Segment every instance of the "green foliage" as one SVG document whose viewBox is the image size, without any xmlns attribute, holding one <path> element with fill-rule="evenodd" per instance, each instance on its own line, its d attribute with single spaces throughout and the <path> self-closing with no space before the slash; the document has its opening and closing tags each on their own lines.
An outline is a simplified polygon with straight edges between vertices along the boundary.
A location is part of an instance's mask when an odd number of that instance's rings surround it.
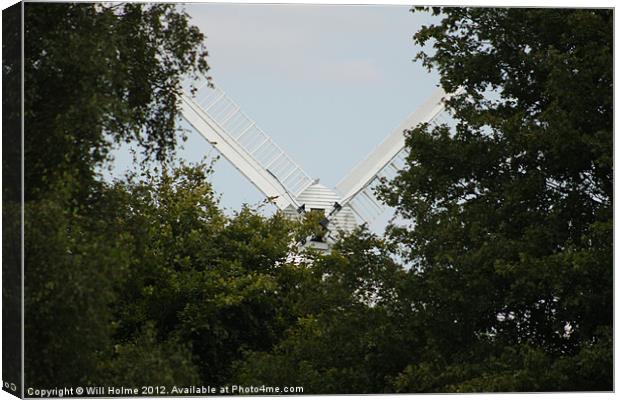
<svg viewBox="0 0 620 400">
<path fill-rule="evenodd" d="M 25 211 L 25 304 L 25 357 L 26 383 L 46 388 L 52 385 L 94 384 L 98 381 L 96 371 L 98 367 L 100 352 L 112 345 L 113 319 L 109 304 L 117 300 L 115 286 L 124 279 L 130 261 L 126 234 L 117 235 L 108 228 L 106 220 L 91 216 L 85 217 L 72 212 L 66 206 L 66 193 L 60 193 L 56 196 L 37 202 L 28 202 Z"/>
<path fill-rule="evenodd" d="M 414 38 L 419 45 L 432 44 L 434 51 L 418 54 L 426 67 L 439 69 L 443 86 L 448 92 L 463 88 L 464 92 L 447 102 L 457 121 L 455 129 L 422 125 L 407 132 L 408 167 L 383 189 L 383 197 L 404 217 L 413 221 L 412 228 L 391 227 L 391 239 L 403 245 L 403 256 L 412 266 L 413 302 L 425 312 L 417 314 L 427 348 L 396 381 L 400 391 L 611 390 L 611 343 L 605 338 L 612 321 L 612 12 L 608 10 L 445 8 L 438 23 L 421 29 Z M 590 367 L 599 371 L 599 379 L 583 379 Z"/>
<path fill-rule="evenodd" d="M 294 243 L 325 234 L 318 223 L 322 216 L 311 212 L 303 221 L 289 221 L 281 214 L 261 216 L 260 207 L 247 206 L 230 216 L 222 212 L 209 181 L 212 165 L 170 165 L 176 140 L 177 95 L 184 75 L 207 72 L 202 34 L 172 5 L 31 4 L 26 4 L 26 153 L 26 381 L 26 386 L 247 384 L 304 387 L 304 393 L 444 392 L 606 390 L 612 389 L 612 103 L 611 12 L 607 10 L 449 8 L 437 11 L 439 23 L 420 29 L 414 40 L 435 50 L 418 55 L 426 67 L 439 69 L 445 90 L 465 89 L 448 103 L 458 123 L 455 129 L 422 125 L 407 132 L 408 166 L 380 192 L 411 225 L 390 227 L 386 238 L 376 237 L 363 228 L 341 238 L 330 255 L 299 250 Z M 103 182 L 94 171 L 105 165 L 113 144 L 126 141 L 139 142 L 146 156 L 161 161 L 156 174 L 145 169 L 113 183 Z M 20 208 L 13 205 L 2 210 L 5 226 L 16 226 Z"/>
<path fill-rule="evenodd" d="M 96 171 L 109 161 L 109 150 L 121 141 L 141 144 L 145 159 L 169 160 L 179 136 L 175 123 L 178 116 L 178 97 L 184 79 L 204 74 L 208 70 L 202 32 L 189 24 L 188 17 L 173 5 L 157 4 L 129 4 L 27 3 L 25 9 L 24 109 L 25 131 L 25 293 L 25 367 L 27 384 L 40 387 L 70 386 L 102 383 L 108 379 L 126 382 L 131 378 L 144 383 L 156 377 L 157 372 L 136 369 L 132 374 L 127 371 L 131 364 L 161 366 L 160 381 L 171 381 L 171 370 L 179 369 L 178 375 L 195 370 L 186 350 L 173 357 L 171 349 L 183 349 L 170 337 L 158 337 L 147 321 L 126 334 L 122 306 L 126 289 L 139 270 L 136 266 L 148 261 L 151 255 L 140 253 L 141 246 L 139 226 L 127 228 L 120 212 L 131 206 L 128 197 L 145 193 L 130 193 L 129 184 L 110 187 L 99 180 Z M 19 218 L 19 208 L 9 208 L 3 216 L 7 221 Z M 171 253 L 173 247 L 189 243 L 175 243 L 171 236 L 160 248 Z M 148 351 L 150 359 L 139 363 L 135 358 L 140 351 Z M 11 80 L 18 71 L 9 67 L 4 71 Z M 170 220 L 167 226 L 183 229 L 176 221 Z M 191 202 L 204 194 L 192 192 Z M 203 211 L 197 209 L 186 220 Z M 139 213 L 150 211 L 144 206 Z"/>
<path fill-rule="evenodd" d="M 542 349 L 526 344 L 506 346 L 498 350 L 496 354 L 489 355 L 478 348 L 478 353 L 459 363 L 440 363 L 427 361 L 407 366 L 394 382 L 396 390 L 400 392 L 436 392 L 465 393 L 469 392 L 570 391 L 590 390 L 595 391 L 609 390 L 609 384 L 612 380 L 611 368 L 604 368 L 612 364 L 611 337 L 608 332 L 600 332 L 600 341 L 594 344 L 587 344 L 577 354 L 554 357 L 546 353 Z"/>
<path fill-rule="evenodd" d="M 29 202 L 26 217 L 27 276 L 26 303 L 27 381 L 29 385 L 45 387 L 54 383 L 79 384 L 220 384 L 229 378 L 232 364 L 245 351 L 267 350 L 279 339 L 291 319 L 284 294 L 290 273 L 283 265 L 291 250 L 292 232 L 300 228 L 279 214 L 267 218 L 248 208 L 232 216 L 226 216 L 219 208 L 208 179 L 210 167 L 201 164 L 196 166 L 184 166 L 142 179 L 134 177 L 101 187 L 96 201 L 78 211 L 66 207 L 68 190 L 38 202 Z"/>
<path fill-rule="evenodd" d="M 179 135 L 175 126 L 179 108 L 177 96 L 182 92 L 182 80 L 185 76 L 205 73 L 208 69 L 202 34 L 196 27 L 189 25 L 187 16 L 173 5 L 126 3 L 112 5 L 76 3 L 29 3 L 25 5 L 24 116 L 26 122 L 25 149 L 26 164 L 25 177 L 27 199 L 41 198 L 49 187 L 69 175 L 75 177 L 83 189 L 93 186 L 94 169 L 107 159 L 113 143 L 134 141 L 140 144 L 146 156 L 164 160 L 173 149 Z"/>
<path fill-rule="evenodd" d="M 198 360 L 203 381 L 219 385 L 228 374 L 228 366 L 243 348 L 267 348 L 280 333 L 278 287 L 276 280 L 277 266 L 286 259 L 289 251 L 291 223 L 278 214 L 270 218 L 266 218 L 247 208 L 231 217 L 226 217 L 217 206 L 203 166 L 195 168 L 181 167 L 171 174 L 132 184 L 126 188 L 124 208 L 117 208 L 119 224 L 137 239 L 130 276 L 123 291 L 121 324 L 119 328 L 124 337 L 131 337 L 146 323 L 153 321 L 161 335 L 178 337 L 185 342 L 192 343 L 193 356 Z"/>
<path fill-rule="evenodd" d="M 109 371 L 109 376 L 104 376 L 98 384 L 106 386 L 110 382 L 128 387 L 150 386 L 154 385 L 170 387 L 174 385 L 183 386 L 198 385 L 200 380 L 197 368 L 194 364 L 192 355 L 188 346 L 182 344 L 176 339 L 172 338 L 161 342 L 157 337 L 157 332 L 152 324 L 146 324 L 138 335 L 130 342 L 115 345 L 113 356 L 104 360 L 104 371 Z"/>
<path fill-rule="evenodd" d="M 296 292 L 290 298 L 296 318 L 281 342 L 276 345 L 271 352 L 248 352 L 245 361 L 237 364 L 237 371 L 234 381 L 249 384 L 295 385 L 304 387 L 305 393 L 368 393 L 389 392 L 389 378 L 399 373 L 407 358 L 403 346 L 407 339 L 407 333 L 403 332 L 397 304 L 403 289 L 402 283 L 405 273 L 387 254 L 387 247 L 381 240 L 361 230 L 340 243 L 333 253 L 317 259 L 309 266 L 300 265 L 288 267 L 297 271 L 299 279 Z"/>
</svg>

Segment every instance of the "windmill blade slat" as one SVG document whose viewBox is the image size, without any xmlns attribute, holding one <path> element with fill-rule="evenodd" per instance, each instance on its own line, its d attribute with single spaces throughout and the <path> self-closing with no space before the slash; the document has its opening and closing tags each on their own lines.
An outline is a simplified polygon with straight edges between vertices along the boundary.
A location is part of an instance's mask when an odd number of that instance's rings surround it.
<svg viewBox="0 0 620 400">
<path fill-rule="evenodd" d="M 257 147 L 252 150 L 250 154 L 251 154 L 253 157 L 255 153 L 259 151 L 262 146 L 267 143 L 268 143 L 268 139 L 264 139 Z"/>
<path fill-rule="evenodd" d="M 357 206 L 353 203 L 355 202 L 351 201 L 348 206 L 352 211 L 356 217 L 363 221 L 365 221 L 366 220 L 364 216 L 358 211 Z"/>
<path fill-rule="evenodd" d="M 268 197 L 273 198 L 277 206 L 282 209 L 290 205 L 296 206 L 296 196 L 313 183 L 312 179 L 240 109 L 241 108 L 219 88 L 212 89 L 203 87 L 195 97 L 191 97 L 185 94 L 181 96 L 183 117 L 262 192 Z"/>
<path fill-rule="evenodd" d="M 382 205 L 376 198 L 375 196 L 372 196 L 368 194 L 368 190 L 365 190 L 361 192 L 368 200 L 368 203 L 372 206 L 379 212 L 382 212 L 384 207 Z"/>
<path fill-rule="evenodd" d="M 351 200 L 348 205 L 354 212 L 361 221 L 369 224 L 373 222 L 376 217 L 380 214 L 368 204 L 368 200 L 361 196 L 357 196 L 357 197 Z"/>
<path fill-rule="evenodd" d="M 252 123 L 248 125 L 247 128 L 243 129 L 241 133 L 237 136 L 233 136 L 235 137 L 235 139 L 239 140 L 242 136 L 255 126 L 255 125 L 256 124 Z"/>
<path fill-rule="evenodd" d="M 344 178 L 336 185 L 337 191 L 343 195 L 343 198 L 349 198 L 368 184 L 379 171 L 393 159 L 404 146 L 404 131 L 413 127 L 422 122 L 426 122 L 431 120 L 442 111 L 443 105 L 441 99 L 447 95 L 440 88 L 417 110 L 412 114 L 399 126 L 380 144 L 372 151 L 370 155 L 357 166 Z"/>
<path fill-rule="evenodd" d="M 412 128 L 421 123 L 427 122 L 431 124 L 436 124 L 444 108 L 442 99 L 448 97 L 444 91 L 439 89 L 417 110 L 413 113 L 380 144 L 371 153 L 366 159 L 359 164 L 336 186 L 336 190 L 343 197 L 343 205 L 349 203 L 357 215 L 363 214 L 362 222 L 370 223 L 383 212 L 386 208 L 375 195 L 374 190 L 382 177 L 390 179 L 406 165 L 407 152 L 405 148 L 405 142 L 404 131 Z"/>
</svg>

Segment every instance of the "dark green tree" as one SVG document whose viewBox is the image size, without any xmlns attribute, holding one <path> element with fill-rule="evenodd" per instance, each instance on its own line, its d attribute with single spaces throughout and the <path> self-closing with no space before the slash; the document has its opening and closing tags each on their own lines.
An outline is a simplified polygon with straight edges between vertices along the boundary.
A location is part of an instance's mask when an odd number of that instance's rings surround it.
<svg viewBox="0 0 620 400">
<path fill-rule="evenodd" d="M 411 265 L 412 305 L 418 311 L 412 318 L 415 332 L 425 343 L 395 383 L 397 391 L 485 391 L 612 390 L 612 350 L 611 343 L 613 284 L 612 162 L 613 116 L 613 12 L 609 10 L 478 8 L 444 8 L 431 10 L 438 22 L 422 28 L 413 39 L 426 48 L 417 56 L 427 67 L 439 70 L 442 86 L 447 92 L 464 91 L 447 102 L 456 122 L 454 127 L 419 125 L 406 133 L 406 145 L 410 152 L 406 169 L 382 188 L 383 198 L 411 223 L 407 226 L 392 226 L 388 234 L 403 247 L 402 257 Z"/>
<path fill-rule="evenodd" d="M 244 350 L 268 350 L 281 336 L 290 319 L 280 297 L 280 274 L 291 249 L 292 233 L 296 224 L 278 214 L 269 218 L 261 216 L 256 209 L 245 208 L 231 217 L 225 216 L 219 207 L 208 179 L 208 167 L 201 165 L 196 167 L 181 167 L 161 176 L 117 186 L 117 201 L 111 204 L 110 210 L 121 232 L 125 232 L 133 238 L 132 262 L 117 305 L 118 315 L 117 340 L 124 342 L 138 336 L 145 325 L 152 324 L 159 337 L 166 340 L 178 340 L 191 346 L 193 360 L 199 371 L 201 382 L 212 385 L 221 384 L 230 377 L 231 362 L 240 359 Z"/>
<path fill-rule="evenodd" d="M 180 136 L 175 123 L 178 116 L 178 96 L 185 80 L 208 72 L 202 35 L 175 6 L 163 4 L 26 4 L 25 139 L 26 163 L 26 295 L 26 384 L 31 387 L 90 385 L 219 384 L 230 378 L 232 364 L 247 351 L 266 351 L 278 341 L 293 319 L 280 292 L 295 290 L 289 269 L 284 267 L 294 238 L 309 236 L 304 226 L 289 221 L 279 214 L 269 218 L 260 216 L 257 209 L 247 207 L 230 218 L 223 213 L 208 181 L 210 167 L 202 164 L 192 167 L 175 164 L 174 149 Z M 110 161 L 110 149 L 122 142 L 137 143 L 143 150 L 143 160 L 155 160 L 158 172 L 143 163 L 133 175 L 112 184 L 103 181 L 97 172 Z"/>
<path fill-rule="evenodd" d="M 407 364 L 411 356 L 412 341 L 403 318 L 409 314 L 406 309 L 408 286 L 405 271 L 389 256 L 390 248 L 379 238 L 361 229 L 340 241 L 331 254 L 315 258 L 311 263 L 287 266 L 289 284 L 294 283 L 295 290 L 282 292 L 290 311 L 295 318 L 280 341 L 269 351 L 250 351 L 242 362 L 237 363 L 236 374 L 233 381 L 248 385 L 303 386 L 305 394 L 378 393 L 392 392 L 392 382 Z"/>
<path fill-rule="evenodd" d="M 265 218 L 249 206 L 232 216 L 226 216 L 220 208 L 208 179 L 211 169 L 205 164 L 194 166 L 182 165 L 152 176 L 135 175 L 111 184 L 102 184 L 98 191 L 96 212 L 78 213 L 66 205 L 67 199 L 52 197 L 28 204 L 26 246 L 32 267 L 28 274 L 26 305 L 26 359 L 27 383 L 32 387 L 45 387 L 55 382 L 66 385 L 158 385 L 223 384 L 230 379 L 234 362 L 239 361 L 247 351 L 267 351 L 282 339 L 285 330 L 295 321 L 289 294 L 298 290 L 294 265 L 285 263 L 295 249 L 291 245 L 294 236 L 302 226 L 280 214 Z"/>
<path fill-rule="evenodd" d="M 69 191 L 65 191 L 62 198 L 60 193 L 54 197 L 49 193 L 47 199 L 26 204 L 25 219 L 25 318 L 25 383 L 30 387 L 46 387 L 53 385 L 99 384 L 99 367 L 100 357 L 113 346 L 112 334 L 114 317 L 109 305 L 118 300 L 115 289 L 125 278 L 130 261 L 131 238 L 127 235 L 110 229 L 109 222 L 102 214 L 98 217 L 75 214 L 66 204 L 71 200 Z"/>
<path fill-rule="evenodd" d="M 207 72 L 202 34 L 188 24 L 187 16 L 170 5 L 28 4 L 26 8 L 26 300 L 26 386 L 42 387 L 113 384 L 244 384 L 304 386 L 305 393 L 346 393 L 547 390 L 611 390 L 612 378 L 612 88 L 611 12 L 606 10 L 501 9 L 436 9 L 438 23 L 421 29 L 414 40 L 434 46 L 418 56 L 427 67 L 439 69 L 445 90 L 465 89 L 449 102 L 457 127 L 415 127 L 407 133 L 408 167 L 380 191 L 384 199 L 412 224 L 390 227 L 387 241 L 360 230 L 340 241 L 330 255 L 310 254 L 292 263 L 295 240 L 321 234 L 312 218 L 297 224 L 278 214 L 266 218 L 249 206 L 230 217 L 221 211 L 209 181 L 209 165 L 169 167 L 178 134 L 174 125 L 183 76 Z M 113 144 L 126 141 L 141 144 L 145 158 L 162 161 L 158 174 L 137 174 L 109 185 L 98 178 L 96 171 L 106 164 Z M 411 269 L 404 270 L 393 257 L 395 248 Z"/>
<path fill-rule="evenodd" d="M 142 325 L 133 336 L 118 340 L 118 303 L 123 299 L 119 294 L 130 274 L 136 247 L 139 243 L 128 231 L 120 230 L 112 204 L 118 204 L 120 194 L 101 180 L 96 172 L 110 160 L 109 152 L 117 143 L 138 142 L 147 160 L 169 161 L 180 136 L 175 125 L 178 111 L 178 97 L 185 79 L 203 75 L 208 70 L 202 32 L 189 24 L 188 16 L 174 5 L 160 4 L 28 3 L 24 5 L 25 47 L 24 72 L 25 172 L 25 357 L 26 385 L 34 387 L 70 386 L 111 382 L 105 377 L 136 377 L 120 371 L 135 361 L 136 347 L 152 358 L 135 365 L 159 365 L 161 381 L 171 381 L 165 374 L 175 368 L 189 377 L 195 376 L 195 368 L 171 367 L 190 364 L 172 359 L 167 365 L 165 346 L 179 348 L 172 337 L 156 344 L 152 329 Z M 7 75 L 14 76 L 15 70 L 4 68 Z M 2 215 L 7 220 L 20 217 L 16 215 Z M 9 209 L 18 214 L 19 207 Z"/>
<path fill-rule="evenodd" d="M 164 161 L 174 149 L 179 136 L 176 125 L 179 109 L 178 96 L 182 90 L 183 79 L 207 73 L 208 68 L 202 33 L 189 23 L 187 15 L 172 4 L 150 4 L 129 2 L 112 5 L 76 3 L 29 3 L 25 5 L 24 113 L 25 125 L 25 183 L 27 200 L 43 197 L 51 186 L 70 177 L 78 182 L 75 190 L 88 191 L 95 182 L 95 168 L 108 159 L 110 150 L 115 143 L 138 142 L 146 157 Z"/>
</svg>

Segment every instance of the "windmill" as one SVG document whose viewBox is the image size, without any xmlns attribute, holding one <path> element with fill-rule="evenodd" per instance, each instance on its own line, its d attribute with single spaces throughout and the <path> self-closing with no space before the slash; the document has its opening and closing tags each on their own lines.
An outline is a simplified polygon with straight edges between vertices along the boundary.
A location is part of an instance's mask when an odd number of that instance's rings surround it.
<svg viewBox="0 0 620 400">
<path fill-rule="evenodd" d="M 340 231 L 349 232 L 362 223 L 369 224 L 387 208 L 377 198 L 374 190 L 382 178 L 391 178 L 404 166 L 407 153 L 403 131 L 424 122 L 434 125 L 445 122 L 443 99 L 447 96 L 440 88 L 418 109 L 407 118 L 360 163 L 333 188 L 326 187 L 311 177 L 289 156 L 219 87 L 205 84 L 191 95 L 186 92 L 181 95 L 182 117 L 269 199 L 290 218 L 297 218 L 306 212 L 315 211 L 323 214 L 321 224 L 327 234 L 320 239 L 310 240 L 313 247 L 327 251 Z"/>
</svg>

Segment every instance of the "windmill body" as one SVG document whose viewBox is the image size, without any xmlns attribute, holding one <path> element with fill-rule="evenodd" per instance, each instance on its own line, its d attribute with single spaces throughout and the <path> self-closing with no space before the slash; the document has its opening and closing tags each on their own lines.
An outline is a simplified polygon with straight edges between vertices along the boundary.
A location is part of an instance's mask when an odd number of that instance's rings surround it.
<svg viewBox="0 0 620 400">
<path fill-rule="evenodd" d="M 231 99 L 220 88 L 204 85 L 193 96 L 187 92 L 181 96 L 182 104 L 182 114 L 186 121 L 208 141 L 272 202 L 290 218 L 299 218 L 304 212 L 315 211 L 323 213 L 325 218 L 321 222 L 327 233 L 324 243 L 314 247 L 329 249 L 330 244 L 341 231 L 350 232 L 358 225 L 371 222 L 385 210 L 385 206 L 376 198 L 374 189 L 382 178 L 392 178 L 405 164 L 406 152 L 404 140 L 404 131 L 422 122 L 437 123 L 444 108 L 442 103 L 445 93 L 439 90 L 430 97 L 422 107 L 412 114 L 399 126 L 360 163 L 333 188 L 329 188 L 319 183 L 319 179 L 313 179 L 296 163 Z"/>
</svg>

